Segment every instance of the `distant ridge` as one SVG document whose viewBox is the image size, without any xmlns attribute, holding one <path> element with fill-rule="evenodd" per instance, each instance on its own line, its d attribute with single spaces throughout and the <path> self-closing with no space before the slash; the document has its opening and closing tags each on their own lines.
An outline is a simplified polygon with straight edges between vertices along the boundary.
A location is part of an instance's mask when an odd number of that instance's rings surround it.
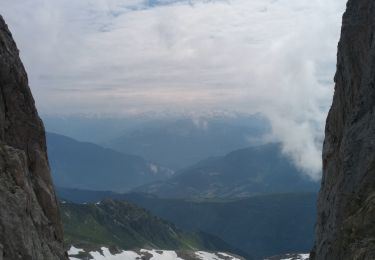
<svg viewBox="0 0 375 260">
<path fill-rule="evenodd" d="M 197 199 L 201 198 L 205 199 L 214 198 L 238 198 L 264 194 L 299 192 L 317 192 L 319 188 L 319 183 L 312 180 L 297 169 L 289 159 L 283 155 L 279 144 L 269 144 L 265 145 L 255 146 L 234 151 L 222 157 L 215 157 L 204 160 L 184 170 L 177 172 L 175 176 L 166 180 L 145 185 L 133 190 L 136 192 L 147 193 L 166 198 L 192 198 Z"/>
<path fill-rule="evenodd" d="M 98 145 L 86 142 L 80 142 L 68 137 L 52 133 L 47 133 L 48 153 L 51 165 L 52 175 L 57 186 L 96 190 L 109 190 L 121 192 L 128 191 L 140 185 L 159 180 L 163 180 L 172 176 L 175 172 L 157 164 L 149 162 L 138 156 L 121 153 Z"/>
</svg>

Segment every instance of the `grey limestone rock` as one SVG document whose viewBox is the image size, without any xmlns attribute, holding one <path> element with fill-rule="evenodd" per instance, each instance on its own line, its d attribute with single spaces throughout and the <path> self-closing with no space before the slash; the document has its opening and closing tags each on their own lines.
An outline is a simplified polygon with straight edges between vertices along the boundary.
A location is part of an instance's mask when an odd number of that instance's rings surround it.
<svg viewBox="0 0 375 260">
<path fill-rule="evenodd" d="M 19 52 L 9 30 L 2 17 L 0 15 L 0 260 L 39 260 L 68 259 L 63 247 L 63 234 L 56 197 L 51 179 L 46 149 L 45 133 L 43 125 L 38 115 L 28 83 L 27 75 L 19 57 Z"/>
<path fill-rule="evenodd" d="M 338 48 L 336 82 L 334 98 L 326 123 L 325 138 L 323 153 L 323 173 L 322 186 L 318 202 L 318 218 L 316 228 L 316 241 L 310 259 L 344 260 L 375 259 L 375 38 L 375 0 L 349 0 L 346 12 L 343 17 L 341 37 Z"/>
</svg>

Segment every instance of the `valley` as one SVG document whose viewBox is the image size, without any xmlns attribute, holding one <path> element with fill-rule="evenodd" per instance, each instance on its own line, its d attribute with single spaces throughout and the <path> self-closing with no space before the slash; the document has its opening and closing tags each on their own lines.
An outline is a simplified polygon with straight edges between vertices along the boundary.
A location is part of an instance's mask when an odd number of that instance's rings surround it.
<svg viewBox="0 0 375 260">
<path fill-rule="evenodd" d="M 371 260 L 375 259 L 375 157 L 374 88 L 375 70 L 375 2 L 368 0 L 348 0 L 345 10 L 344 1 L 261 1 L 151 0 L 147 1 L 71 0 L 41 1 L 0 1 L 0 260 Z M 340 20 L 343 24 L 338 45 Z"/>
<path fill-rule="evenodd" d="M 313 241 L 313 232 L 316 201 L 316 193 L 279 194 L 259 196 L 243 199 L 222 200 L 218 199 L 214 201 L 173 199 L 163 199 L 143 194 L 119 194 L 111 192 L 98 192 L 57 188 L 59 198 L 77 203 L 97 203 L 102 200 L 110 198 L 121 201 L 127 201 L 146 209 L 153 214 L 174 224 L 178 227 L 191 232 L 203 232 L 224 241 L 228 244 L 258 259 L 268 256 L 291 252 L 304 252 L 308 251 Z"/>
<path fill-rule="evenodd" d="M 192 198 L 196 199 L 237 198 L 266 194 L 296 192 L 317 192 L 320 184 L 306 176 L 289 161 L 291 160 L 282 154 L 280 144 L 255 145 L 250 147 L 233 151 L 223 156 L 207 158 L 180 171 L 175 171 L 162 166 L 156 162 L 150 162 L 138 155 L 126 154 L 88 142 L 81 142 L 65 136 L 49 133 L 47 135 L 48 150 L 53 176 L 56 186 L 63 187 L 99 191 L 131 192 L 152 194 L 162 198 Z"/>
<path fill-rule="evenodd" d="M 279 144 L 252 145 L 246 148 L 236 150 L 222 156 L 210 157 L 176 172 L 158 165 L 158 162 L 149 162 L 138 155 L 131 155 L 107 148 L 93 143 L 81 142 L 65 136 L 49 133 L 47 137 L 51 167 L 61 204 L 66 243 L 86 250 L 98 250 L 102 247 L 109 248 L 113 247 L 130 252 L 135 249 L 185 251 L 225 252 L 241 256 L 247 259 L 262 259 L 266 257 L 294 252 L 307 252 L 313 242 L 313 230 L 318 184 L 301 173 L 282 152 Z M 161 170 L 152 173 L 151 164 Z M 75 181 L 69 183 L 68 178 Z"/>
</svg>

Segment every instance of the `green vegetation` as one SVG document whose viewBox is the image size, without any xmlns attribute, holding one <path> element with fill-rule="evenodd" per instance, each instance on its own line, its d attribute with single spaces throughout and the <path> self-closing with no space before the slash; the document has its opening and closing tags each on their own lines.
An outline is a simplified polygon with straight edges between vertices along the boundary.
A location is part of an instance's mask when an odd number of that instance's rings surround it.
<svg viewBox="0 0 375 260">
<path fill-rule="evenodd" d="M 104 246 L 110 247 L 115 246 L 122 249 L 137 249 L 141 248 L 150 249 L 177 250 L 194 250 L 225 251 L 247 256 L 242 252 L 235 249 L 220 239 L 202 232 L 185 232 L 177 228 L 172 224 L 159 218 L 154 216 L 149 212 L 124 201 L 105 200 L 95 204 L 86 204 L 62 203 L 61 208 L 65 234 L 66 245 L 74 244 L 84 248 L 90 248 Z"/>
<path fill-rule="evenodd" d="M 212 200 L 208 201 L 202 200 L 161 199 L 151 195 L 133 194 L 122 194 L 57 188 L 60 197 L 81 203 L 87 201 L 97 201 L 103 198 L 114 198 L 128 201 L 149 210 L 155 215 L 174 223 L 180 228 L 193 232 L 202 231 L 213 235 L 249 254 L 258 258 L 293 252 L 309 252 L 312 246 L 314 237 L 314 228 L 316 213 L 316 203 L 317 197 L 316 193 L 299 193 L 266 195 L 234 200 Z"/>
</svg>

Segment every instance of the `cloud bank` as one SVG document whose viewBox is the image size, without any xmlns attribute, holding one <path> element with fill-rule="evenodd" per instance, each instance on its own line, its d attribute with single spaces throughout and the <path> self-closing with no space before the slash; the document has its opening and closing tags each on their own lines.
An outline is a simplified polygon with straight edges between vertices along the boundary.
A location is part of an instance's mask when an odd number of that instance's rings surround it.
<svg viewBox="0 0 375 260">
<path fill-rule="evenodd" d="M 273 132 L 266 140 L 282 142 L 284 151 L 310 177 L 318 180 L 321 169 L 321 148 L 324 122 L 333 94 L 333 78 L 336 60 L 336 48 L 340 30 L 341 18 L 346 0 L 192 0 L 188 1 L 148 0 L 1 0 L 0 10 L 10 26 L 21 50 L 21 55 L 29 73 L 30 81 L 39 109 L 42 113 L 69 114 L 135 114 L 150 111 L 194 111 L 198 113 L 213 110 L 225 110 L 249 113 L 260 113 L 270 120 Z"/>
</svg>

